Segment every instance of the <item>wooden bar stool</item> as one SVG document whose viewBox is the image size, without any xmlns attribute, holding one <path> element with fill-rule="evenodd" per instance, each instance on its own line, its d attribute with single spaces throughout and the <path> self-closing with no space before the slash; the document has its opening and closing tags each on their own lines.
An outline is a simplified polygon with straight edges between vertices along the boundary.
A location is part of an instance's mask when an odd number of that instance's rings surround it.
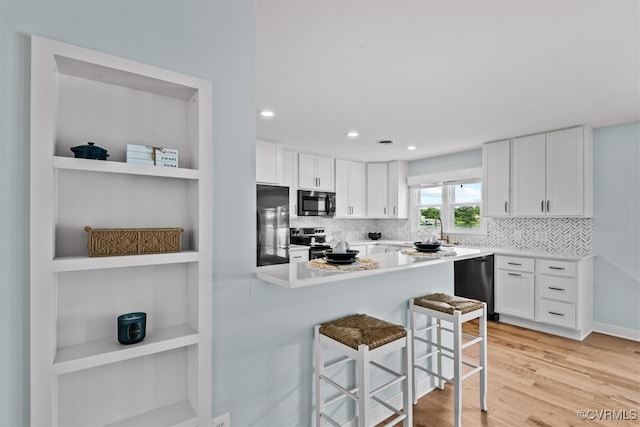
<svg viewBox="0 0 640 427">
<path fill-rule="evenodd" d="M 443 390 L 445 381 L 454 385 L 454 426 L 461 427 L 462 397 L 462 381 L 474 374 L 480 372 L 480 406 L 483 411 L 487 410 L 486 396 L 487 386 L 486 364 L 487 360 L 487 312 L 486 303 L 477 300 L 437 293 L 410 300 L 410 323 L 414 342 L 413 349 L 413 369 L 423 371 L 435 377 L 437 387 Z M 475 365 L 463 360 L 463 349 L 475 344 L 479 344 L 479 365 Z M 462 324 L 475 318 L 479 319 L 479 336 L 474 336 L 462 333 Z M 453 377 L 448 378 L 443 375 L 442 368 L 442 357 L 448 357 L 454 361 Z M 442 345 L 442 331 L 452 332 L 453 336 L 453 349 Z M 417 315 L 428 315 L 427 325 L 424 329 L 417 330 Z M 427 353 L 418 357 L 416 348 L 417 341 L 427 344 Z M 437 356 L 436 371 L 430 369 L 427 363 L 433 356 Z M 414 404 L 417 403 L 417 375 L 414 375 L 413 388 Z M 453 323 L 453 329 L 449 329 L 442 326 L 442 321 Z M 467 372 L 463 374 L 463 364 L 472 368 Z M 469 339 L 463 342 L 463 337 Z"/>
<path fill-rule="evenodd" d="M 369 427 L 375 425 L 375 420 L 371 420 L 371 399 L 390 411 L 388 415 L 396 415 L 387 425 L 391 426 L 403 420 L 403 427 L 412 427 L 412 405 L 411 332 L 404 327 L 362 314 L 356 314 L 315 326 L 315 342 L 316 364 L 315 384 L 316 388 L 316 426 L 320 427 L 323 419 L 335 426 L 341 425 L 324 411 L 327 406 L 347 398 L 355 402 L 357 406 L 357 427 Z M 352 360 L 355 361 L 357 370 L 357 388 L 347 389 L 329 376 L 327 371 Z M 392 386 L 402 382 L 403 408 L 398 408 L 376 395 Z M 397 372 L 378 363 L 380 357 L 402 349 L 402 372 Z M 371 391 L 370 369 L 371 365 L 391 376 L 392 380 Z M 324 351 L 327 347 L 340 353 L 343 357 L 326 364 Z M 324 387 L 326 383 L 341 393 L 325 402 Z"/>
</svg>

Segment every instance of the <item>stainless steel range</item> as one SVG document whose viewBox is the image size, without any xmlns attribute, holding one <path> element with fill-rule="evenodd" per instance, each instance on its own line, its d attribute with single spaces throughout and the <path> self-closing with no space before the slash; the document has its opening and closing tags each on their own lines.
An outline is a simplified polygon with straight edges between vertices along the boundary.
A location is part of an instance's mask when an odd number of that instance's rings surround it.
<svg viewBox="0 0 640 427">
<path fill-rule="evenodd" d="M 314 259 L 323 257 L 323 251 L 330 248 L 330 246 L 326 244 L 326 236 L 324 228 L 320 227 L 314 228 L 290 228 L 290 243 L 300 245 L 309 246 L 309 259 Z"/>
</svg>

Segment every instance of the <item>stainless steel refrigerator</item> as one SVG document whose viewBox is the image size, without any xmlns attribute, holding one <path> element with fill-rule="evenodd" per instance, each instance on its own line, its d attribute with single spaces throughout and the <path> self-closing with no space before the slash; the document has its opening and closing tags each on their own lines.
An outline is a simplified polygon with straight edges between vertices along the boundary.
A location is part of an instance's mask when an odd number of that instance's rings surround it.
<svg viewBox="0 0 640 427">
<path fill-rule="evenodd" d="M 262 185 L 257 185 L 257 266 L 261 266 L 277 264 L 289 263 L 289 187 Z"/>
</svg>

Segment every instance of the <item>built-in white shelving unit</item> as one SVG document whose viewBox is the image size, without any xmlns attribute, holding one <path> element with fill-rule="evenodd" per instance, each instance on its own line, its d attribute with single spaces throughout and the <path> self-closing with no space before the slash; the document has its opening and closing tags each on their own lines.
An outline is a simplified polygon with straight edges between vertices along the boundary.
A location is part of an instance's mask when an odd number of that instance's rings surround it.
<svg viewBox="0 0 640 427">
<path fill-rule="evenodd" d="M 31 297 L 31 425 L 106 425 L 203 426 L 211 424 L 211 216 L 212 212 L 211 85 L 208 81 L 87 49 L 32 36 L 30 293 Z M 86 225 L 97 228 L 183 227 L 182 252 L 88 258 Z M 126 164 L 126 144 L 162 146 L 179 150 L 179 168 Z M 124 346 L 117 341 L 117 315 L 137 311 L 147 312 L 146 338 L 140 343 Z M 107 161 L 74 158 L 70 148 L 91 141 L 110 152 Z"/>
</svg>

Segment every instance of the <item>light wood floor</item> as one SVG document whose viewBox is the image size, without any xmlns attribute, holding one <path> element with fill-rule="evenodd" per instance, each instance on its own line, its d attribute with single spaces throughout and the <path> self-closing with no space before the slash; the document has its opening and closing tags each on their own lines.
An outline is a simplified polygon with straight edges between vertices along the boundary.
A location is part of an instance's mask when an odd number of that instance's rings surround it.
<svg viewBox="0 0 640 427">
<path fill-rule="evenodd" d="M 594 333 L 581 342 L 491 321 L 488 324 L 488 412 L 481 412 L 479 404 L 478 374 L 463 382 L 463 427 L 486 426 L 506 427 L 527 426 L 640 426 L 640 343 Z M 444 391 L 435 390 L 420 399 L 414 409 L 414 427 L 445 427 L 453 425 L 453 396 L 451 386 L 447 384 Z M 465 359 L 477 361 L 477 345 L 465 350 Z M 476 334 L 477 324 L 470 322 L 464 325 L 466 332 Z M 582 420 L 577 416 L 580 410 L 590 411 L 591 420 Z M 610 410 L 606 420 L 607 412 L 599 418 L 596 411 Z M 627 420 L 615 419 L 619 416 Z"/>
</svg>

